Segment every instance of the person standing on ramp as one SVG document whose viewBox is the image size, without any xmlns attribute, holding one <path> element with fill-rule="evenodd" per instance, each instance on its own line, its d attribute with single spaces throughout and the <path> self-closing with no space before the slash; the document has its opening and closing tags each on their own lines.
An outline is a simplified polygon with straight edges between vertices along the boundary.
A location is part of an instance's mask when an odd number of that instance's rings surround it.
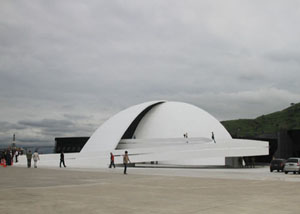
<svg viewBox="0 0 300 214">
<path fill-rule="evenodd" d="M 214 135 L 214 132 L 212 132 L 212 136 L 211 137 L 214 142 L 215 143 L 216 143 Z"/>
</svg>

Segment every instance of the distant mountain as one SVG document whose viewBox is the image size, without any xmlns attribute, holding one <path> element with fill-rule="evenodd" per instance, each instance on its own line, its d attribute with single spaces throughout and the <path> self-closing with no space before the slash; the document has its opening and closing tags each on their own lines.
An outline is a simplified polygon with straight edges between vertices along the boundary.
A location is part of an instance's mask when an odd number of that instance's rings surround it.
<svg viewBox="0 0 300 214">
<path fill-rule="evenodd" d="M 243 119 L 223 121 L 221 122 L 228 131 L 233 137 L 251 137 L 258 136 L 264 134 L 268 134 L 275 133 L 280 130 L 300 129 L 300 103 L 295 104 L 291 104 L 291 106 L 281 111 L 276 112 L 258 117 L 254 119 Z"/>
</svg>

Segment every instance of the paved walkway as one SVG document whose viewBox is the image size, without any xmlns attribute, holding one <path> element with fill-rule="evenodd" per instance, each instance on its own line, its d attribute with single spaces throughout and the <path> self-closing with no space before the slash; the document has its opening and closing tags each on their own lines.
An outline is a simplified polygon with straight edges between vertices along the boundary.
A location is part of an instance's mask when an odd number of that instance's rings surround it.
<svg viewBox="0 0 300 214">
<path fill-rule="evenodd" d="M 113 213 L 131 214 L 138 213 L 245 213 L 298 213 L 299 207 L 300 183 L 300 175 L 285 175 L 281 173 L 269 173 L 267 168 L 257 169 L 242 169 L 238 170 L 222 169 L 137 169 L 128 168 L 129 174 L 123 176 L 121 168 L 113 169 L 92 170 L 50 169 L 14 167 L 0 168 L 0 214 L 29 213 L 33 214 L 62 213 L 102 213 L 106 214 Z"/>
</svg>

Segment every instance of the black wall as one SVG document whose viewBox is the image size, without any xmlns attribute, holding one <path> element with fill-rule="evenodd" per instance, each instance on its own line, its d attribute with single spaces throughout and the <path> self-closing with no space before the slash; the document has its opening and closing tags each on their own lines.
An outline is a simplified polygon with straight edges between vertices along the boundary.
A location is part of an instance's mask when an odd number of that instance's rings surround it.
<svg viewBox="0 0 300 214">
<path fill-rule="evenodd" d="M 54 152 L 56 153 L 60 153 L 62 150 L 65 154 L 66 153 L 80 152 L 83 147 L 86 143 L 88 141 L 89 137 L 66 137 L 62 138 L 55 138 L 55 147 Z"/>
</svg>

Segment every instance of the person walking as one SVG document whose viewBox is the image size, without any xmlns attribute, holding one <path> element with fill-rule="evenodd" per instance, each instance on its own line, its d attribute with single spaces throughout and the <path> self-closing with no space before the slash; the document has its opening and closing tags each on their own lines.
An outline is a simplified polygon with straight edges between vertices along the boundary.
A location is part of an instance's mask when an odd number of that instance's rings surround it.
<svg viewBox="0 0 300 214">
<path fill-rule="evenodd" d="M 109 168 L 112 168 L 112 165 L 115 169 L 114 156 L 112 152 L 110 154 L 110 163 Z"/>
<path fill-rule="evenodd" d="M 11 166 L 12 164 L 12 160 L 11 151 L 8 149 L 6 153 L 6 164 L 7 166 Z"/>
<path fill-rule="evenodd" d="M 35 151 L 32 157 L 34 161 L 34 168 L 37 168 L 37 161 L 39 161 L 40 160 L 39 155 L 37 151 Z"/>
<path fill-rule="evenodd" d="M 32 153 L 30 149 L 27 153 L 26 151 L 27 163 L 27 167 L 30 168 L 31 168 L 31 165 Z"/>
<path fill-rule="evenodd" d="M 127 174 L 127 167 L 129 161 L 131 163 L 129 159 L 128 152 L 129 151 L 125 151 L 125 154 L 123 156 L 123 160 L 124 170 L 124 174 Z"/>
<path fill-rule="evenodd" d="M 60 158 L 60 167 L 61 169 L 61 165 L 62 163 L 64 167 L 66 167 L 64 159 L 64 155 L 63 151 L 61 151 Z"/>
<path fill-rule="evenodd" d="M 18 158 L 19 154 L 20 154 L 18 150 L 16 150 L 15 155 L 15 162 L 17 163 L 18 162 Z"/>
</svg>

